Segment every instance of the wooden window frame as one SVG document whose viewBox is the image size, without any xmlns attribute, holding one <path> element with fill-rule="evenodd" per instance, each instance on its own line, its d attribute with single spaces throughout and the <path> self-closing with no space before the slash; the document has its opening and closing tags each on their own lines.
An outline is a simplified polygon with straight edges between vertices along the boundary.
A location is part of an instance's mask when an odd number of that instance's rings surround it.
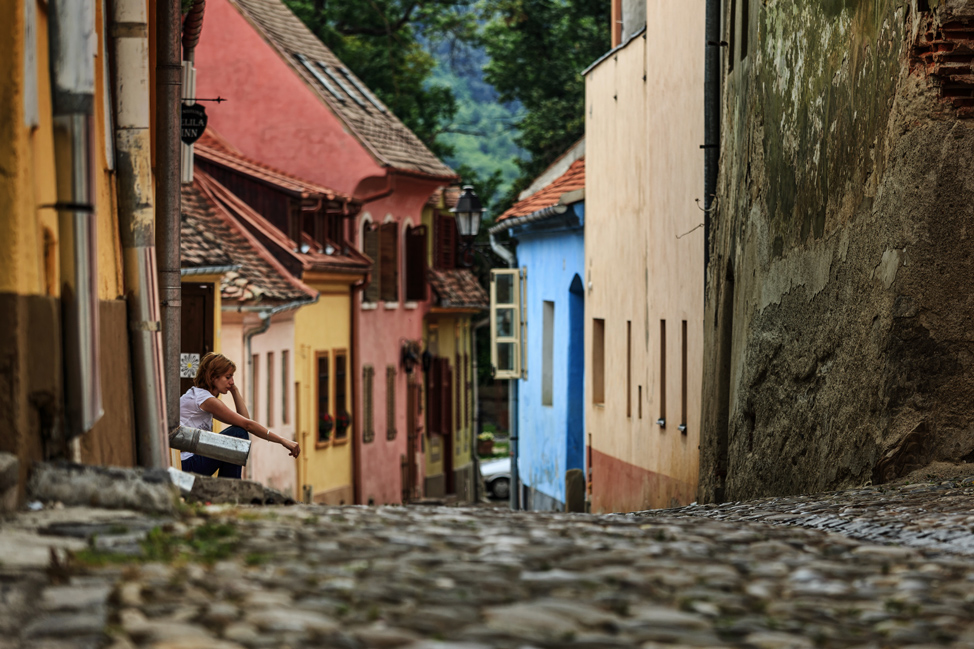
<svg viewBox="0 0 974 649">
<path fill-rule="evenodd" d="M 274 371 L 274 361 L 275 353 L 269 350 L 266 354 L 266 372 L 267 370 L 266 383 L 267 413 L 267 428 L 275 427 L 274 416 L 275 411 L 274 406 L 274 385 L 276 378 Z"/>
<path fill-rule="evenodd" d="M 333 416 L 336 422 L 332 436 L 333 444 L 337 445 L 346 443 L 350 440 L 352 427 L 351 414 L 347 408 L 348 404 L 349 384 L 348 353 L 346 349 L 332 349 L 332 372 L 331 379 L 333 386 Z M 349 415 L 349 425 L 341 437 L 338 436 L 337 418 L 342 410 Z M 339 358 L 343 361 L 343 366 L 340 379 L 339 364 Z M 341 388 L 341 394 L 339 394 L 339 384 Z"/>
<path fill-rule="evenodd" d="M 281 350 L 281 375 L 282 383 L 281 387 L 282 393 L 281 406 L 282 424 L 286 425 L 290 423 L 290 407 L 289 409 L 290 393 L 289 389 L 290 387 L 290 350 Z"/>
<path fill-rule="evenodd" d="M 379 226 L 378 233 L 379 273 L 380 277 L 379 284 L 379 301 L 389 304 L 399 303 L 400 294 L 400 239 L 399 224 L 395 221 L 389 221 Z"/>
<path fill-rule="evenodd" d="M 605 326 L 605 320 L 602 318 L 592 318 L 592 401 L 594 405 L 601 406 L 605 406 L 605 338 L 604 334 Z"/>
<path fill-rule="evenodd" d="M 427 267 L 427 228 L 424 224 L 419 226 L 406 226 L 404 238 L 405 267 L 404 298 L 406 302 L 421 302 L 427 300 L 428 294 Z"/>
<path fill-rule="evenodd" d="M 372 259 L 371 275 L 369 283 L 365 287 L 362 293 L 362 297 L 363 303 L 370 304 L 378 304 L 380 293 L 379 233 L 378 225 L 370 221 L 365 223 L 363 227 L 362 244 L 362 250 L 364 254 Z"/>
<path fill-rule="evenodd" d="M 372 443 L 375 437 L 374 422 L 374 375 L 375 373 L 373 365 L 363 365 L 363 372 L 363 443 Z"/>
<path fill-rule="evenodd" d="M 524 341 L 523 330 L 527 327 L 522 315 L 525 294 L 522 288 L 525 278 L 520 269 L 492 269 L 490 288 L 490 314 L 491 360 L 495 380 L 523 378 L 523 373 L 526 368 L 523 362 L 524 350 Z M 499 336 L 497 330 L 498 312 L 504 310 L 512 310 L 512 336 Z M 510 276 L 512 284 L 512 298 L 514 302 L 498 302 L 497 291 L 497 279 Z M 498 369 L 498 347 L 502 344 L 512 344 L 512 369 Z"/>
<path fill-rule="evenodd" d="M 331 416 L 331 400 L 330 396 L 331 382 L 330 352 L 326 351 L 316 351 L 314 356 L 315 360 L 314 369 L 315 391 L 314 410 L 314 428 L 315 444 L 316 448 L 325 448 L 331 446 L 334 435 L 334 428 L 329 433 L 328 439 L 321 439 L 321 434 L 318 423 L 321 415 L 321 400 L 322 392 L 320 367 L 323 358 L 325 362 L 324 367 L 328 370 L 324 392 L 327 409 L 327 413 Z"/>
<path fill-rule="evenodd" d="M 554 383 L 554 338 L 556 325 L 555 301 L 544 300 L 542 304 L 542 362 L 540 387 L 541 391 L 541 406 L 546 407 L 553 407 Z"/>
<path fill-rule="evenodd" d="M 396 439 L 397 435 L 396 414 L 396 398 L 397 376 L 397 369 L 395 365 L 387 365 L 386 372 L 386 439 L 390 441 Z"/>
</svg>

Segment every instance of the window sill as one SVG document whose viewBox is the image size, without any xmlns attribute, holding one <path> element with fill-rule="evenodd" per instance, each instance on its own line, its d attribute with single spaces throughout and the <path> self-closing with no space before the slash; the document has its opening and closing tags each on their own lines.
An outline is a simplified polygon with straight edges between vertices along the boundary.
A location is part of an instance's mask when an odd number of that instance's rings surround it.
<svg viewBox="0 0 974 649">
<path fill-rule="evenodd" d="M 418 302 L 414 301 L 408 301 L 404 303 L 403 308 L 409 310 L 414 310 L 418 308 Z"/>
<path fill-rule="evenodd" d="M 335 446 L 339 446 L 347 444 L 350 438 L 347 434 L 345 437 L 333 439 L 331 443 Z"/>
<path fill-rule="evenodd" d="M 332 440 L 322 441 L 318 440 L 315 444 L 315 449 L 322 449 L 330 447 L 332 444 Z"/>
<path fill-rule="evenodd" d="M 361 311 L 370 311 L 378 309 L 378 303 L 364 302 L 361 305 Z"/>
<path fill-rule="evenodd" d="M 383 306 L 385 310 L 397 310 L 399 306 L 399 302 L 397 301 L 395 302 L 382 302 Z"/>
</svg>

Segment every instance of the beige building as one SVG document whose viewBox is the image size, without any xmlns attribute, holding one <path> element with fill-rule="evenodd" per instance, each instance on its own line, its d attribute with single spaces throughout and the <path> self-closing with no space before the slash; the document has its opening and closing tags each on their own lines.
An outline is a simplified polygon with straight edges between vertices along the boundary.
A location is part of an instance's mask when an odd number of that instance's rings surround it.
<svg viewBox="0 0 974 649">
<path fill-rule="evenodd" d="M 704 4 L 646 0 L 644 16 L 641 3 L 617 4 L 613 14 L 624 22 L 613 34 L 613 49 L 585 72 L 586 86 L 585 372 L 587 459 L 592 511 L 626 511 L 686 504 L 695 499 L 698 480 L 704 284 L 703 175 L 704 108 L 703 95 L 704 47 L 685 46 L 673 57 L 673 43 L 700 44 L 704 34 Z"/>
</svg>

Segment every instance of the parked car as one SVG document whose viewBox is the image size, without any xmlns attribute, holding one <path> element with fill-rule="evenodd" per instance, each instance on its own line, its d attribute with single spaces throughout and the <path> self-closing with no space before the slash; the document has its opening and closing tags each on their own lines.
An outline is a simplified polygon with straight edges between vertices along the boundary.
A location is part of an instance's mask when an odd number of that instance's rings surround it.
<svg viewBox="0 0 974 649">
<path fill-rule="evenodd" d="M 499 499 L 507 499 L 510 493 L 511 475 L 511 458 L 507 457 L 484 462 L 480 465 L 481 473 L 485 483 L 488 493 L 493 497 Z"/>
</svg>

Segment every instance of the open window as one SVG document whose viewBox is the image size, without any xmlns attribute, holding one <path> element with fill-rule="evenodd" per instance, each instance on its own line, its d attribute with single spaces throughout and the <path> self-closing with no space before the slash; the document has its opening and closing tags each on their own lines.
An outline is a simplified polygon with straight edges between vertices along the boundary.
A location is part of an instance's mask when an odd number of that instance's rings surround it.
<svg viewBox="0 0 974 649">
<path fill-rule="evenodd" d="M 526 323 L 523 319 L 523 278 L 522 271 L 518 269 L 491 269 L 490 295 L 491 359 L 495 379 L 515 379 L 522 378 L 523 364 L 523 333 Z"/>
<path fill-rule="evenodd" d="M 405 234 L 405 253 L 406 257 L 405 264 L 405 301 L 410 302 L 419 302 L 427 299 L 427 229 L 425 225 L 416 227 L 407 227 Z"/>
<path fill-rule="evenodd" d="M 379 235 L 377 227 L 371 223 L 366 223 L 363 233 L 363 253 L 372 260 L 372 265 L 370 281 L 363 291 L 363 301 L 369 303 L 374 303 L 378 301 L 380 292 L 380 270 L 379 247 Z"/>
<path fill-rule="evenodd" d="M 398 225 L 395 221 L 380 225 L 378 233 L 379 287 L 379 299 L 385 302 L 398 302 L 399 296 L 399 240 Z"/>
</svg>

